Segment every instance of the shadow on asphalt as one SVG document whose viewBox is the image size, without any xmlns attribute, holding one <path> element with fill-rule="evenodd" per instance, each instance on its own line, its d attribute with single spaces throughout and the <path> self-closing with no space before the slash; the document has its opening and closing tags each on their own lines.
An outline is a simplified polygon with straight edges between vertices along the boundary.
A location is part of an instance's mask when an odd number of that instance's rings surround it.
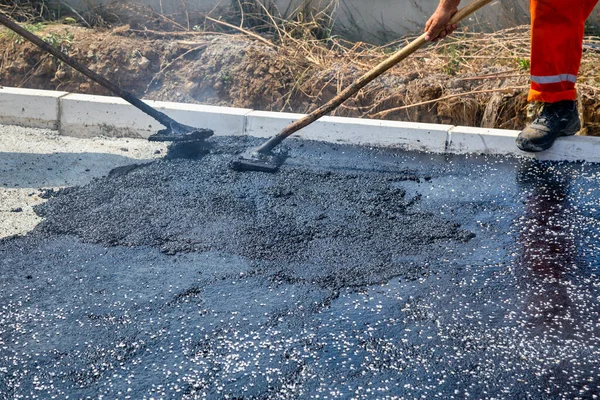
<svg viewBox="0 0 600 400">
<path fill-rule="evenodd" d="M 102 153 L 56 153 L 50 154 L 26 153 L 0 152 L 0 187 L 9 188 L 30 188 L 34 189 L 45 187 L 72 186 L 85 184 L 95 177 L 105 176 L 114 168 L 125 165 L 142 163 L 150 161 L 141 160 L 119 155 Z"/>
</svg>

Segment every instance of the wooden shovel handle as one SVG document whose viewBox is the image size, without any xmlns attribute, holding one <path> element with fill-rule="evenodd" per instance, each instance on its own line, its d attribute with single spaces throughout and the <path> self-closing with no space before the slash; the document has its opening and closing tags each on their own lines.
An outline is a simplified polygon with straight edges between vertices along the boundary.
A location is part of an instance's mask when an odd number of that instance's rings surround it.
<svg viewBox="0 0 600 400">
<path fill-rule="evenodd" d="M 265 153 L 269 152 L 286 138 L 319 119 L 334 110 L 345 101 L 355 94 L 369 83 L 428 43 L 426 39 L 427 34 L 425 33 L 419 37 L 365 74 L 328 102 L 303 118 L 289 125 L 276 135 L 257 149 L 258 152 Z M 451 19 L 448 24 L 456 24 L 492 1 L 493 0 L 475 0 L 459 10 Z"/>
</svg>

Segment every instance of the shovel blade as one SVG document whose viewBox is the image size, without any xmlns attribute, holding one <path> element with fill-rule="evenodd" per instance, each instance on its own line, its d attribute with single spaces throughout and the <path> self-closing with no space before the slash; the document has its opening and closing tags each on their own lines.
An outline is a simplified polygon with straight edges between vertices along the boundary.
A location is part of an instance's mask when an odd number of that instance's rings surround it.
<svg viewBox="0 0 600 400">
<path fill-rule="evenodd" d="M 230 168 L 238 172 L 255 171 L 259 172 L 276 173 L 287 157 L 287 152 L 276 152 L 262 153 L 255 150 L 257 149 L 251 149 L 239 156 L 239 158 L 231 162 Z"/>
<path fill-rule="evenodd" d="M 202 141 L 214 135 L 214 131 L 203 128 L 197 128 L 173 122 L 166 128 L 149 137 L 148 140 L 158 142 L 179 142 Z"/>
</svg>

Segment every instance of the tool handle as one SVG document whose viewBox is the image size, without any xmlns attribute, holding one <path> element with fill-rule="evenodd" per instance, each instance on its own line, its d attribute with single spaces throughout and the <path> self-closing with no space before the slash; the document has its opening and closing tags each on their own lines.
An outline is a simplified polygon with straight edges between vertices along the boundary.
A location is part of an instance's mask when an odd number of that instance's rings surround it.
<svg viewBox="0 0 600 400">
<path fill-rule="evenodd" d="M 369 83 L 428 43 L 426 39 L 427 34 L 425 33 L 369 71 L 328 102 L 301 119 L 289 125 L 280 132 L 257 149 L 258 152 L 265 153 L 270 151 L 288 137 L 339 107 L 342 103 L 355 94 Z M 475 0 L 459 10 L 449 21 L 448 25 L 457 24 L 465 18 L 486 5 L 493 0 Z"/>
<path fill-rule="evenodd" d="M 172 126 L 175 121 L 163 113 L 151 107 L 130 93 L 125 91 L 111 82 L 96 73 L 54 47 L 47 43 L 39 37 L 25 29 L 13 21 L 2 12 L 0 12 L 0 23 L 52 55 L 83 74 L 95 82 L 109 90 L 116 95 L 122 98 L 131 104 L 152 117 L 162 124 L 169 128 Z"/>
</svg>

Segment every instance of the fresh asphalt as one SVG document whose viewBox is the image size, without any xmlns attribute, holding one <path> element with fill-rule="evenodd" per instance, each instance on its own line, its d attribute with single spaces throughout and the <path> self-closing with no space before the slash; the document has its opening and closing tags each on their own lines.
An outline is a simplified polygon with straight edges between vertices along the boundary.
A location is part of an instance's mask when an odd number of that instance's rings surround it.
<svg viewBox="0 0 600 400">
<path fill-rule="evenodd" d="M 0 398 L 210 399 L 232 398 L 585 399 L 600 396 L 600 269 L 599 264 L 600 166 L 496 158 L 427 155 L 400 151 L 290 141 L 290 157 L 277 174 L 232 171 L 227 164 L 242 150 L 259 142 L 248 139 L 214 138 L 205 149 L 174 148 L 165 160 L 117 169 L 87 185 L 64 190 L 35 211 L 45 219 L 31 234 L 0 240 Z"/>
</svg>

